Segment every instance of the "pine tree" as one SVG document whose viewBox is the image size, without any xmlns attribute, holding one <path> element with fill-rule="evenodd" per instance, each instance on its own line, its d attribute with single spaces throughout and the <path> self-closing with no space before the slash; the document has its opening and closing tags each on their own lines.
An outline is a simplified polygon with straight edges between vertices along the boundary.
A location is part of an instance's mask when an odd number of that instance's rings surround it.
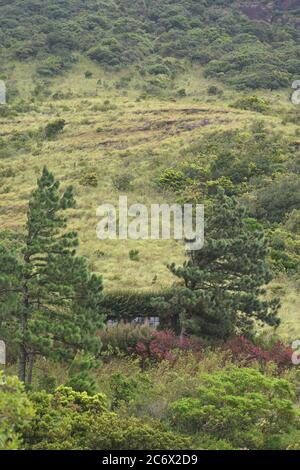
<svg viewBox="0 0 300 470">
<path fill-rule="evenodd" d="M 72 187 L 68 187 L 65 192 L 60 193 L 59 183 L 45 167 L 29 202 L 25 238 L 21 260 L 15 255 L 4 250 L 0 251 L 0 281 L 2 285 L 0 331 L 11 341 L 13 336 L 7 332 L 15 332 L 14 336 L 19 349 L 19 378 L 24 382 L 31 383 L 33 366 L 36 357 L 40 355 L 63 361 L 72 361 L 78 351 L 91 353 L 95 355 L 99 352 L 100 342 L 95 332 L 102 327 L 102 317 L 100 313 L 102 286 L 101 278 L 89 272 L 87 264 L 84 258 L 76 256 L 78 241 L 77 232 L 67 232 L 67 221 L 64 215 L 64 210 L 76 207 Z M 16 293 L 12 302 L 10 292 Z M 3 264 L 4 258 L 10 259 L 8 263 Z"/>
<path fill-rule="evenodd" d="M 169 267 L 170 271 L 181 280 L 181 286 L 175 289 L 173 298 L 168 302 L 170 311 L 181 319 L 181 325 L 182 331 L 189 331 L 203 337 L 225 338 L 236 332 L 247 334 L 251 333 L 256 322 L 273 326 L 279 326 L 277 314 L 279 306 L 279 300 L 275 298 L 271 301 L 263 300 L 266 285 L 271 281 L 272 277 L 267 265 L 267 245 L 262 227 L 255 221 L 248 218 L 245 210 L 234 197 L 228 197 L 221 191 L 216 198 L 210 214 L 205 222 L 205 242 L 202 250 L 189 252 L 188 259 L 181 268 L 172 263 Z"/>
</svg>

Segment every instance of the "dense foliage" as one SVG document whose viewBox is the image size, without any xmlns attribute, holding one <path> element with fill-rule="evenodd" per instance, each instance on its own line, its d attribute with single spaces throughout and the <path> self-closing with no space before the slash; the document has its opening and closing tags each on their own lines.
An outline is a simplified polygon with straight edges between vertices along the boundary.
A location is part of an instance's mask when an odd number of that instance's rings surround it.
<svg viewBox="0 0 300 470">
<path fill-rule="evenodd" d="M 141 64 L 141 72 L 147 73 L 151 76 L 168 77 L 172 72 L 172 68 L 164 61 L 164 57 L 187 58 L 192 62 L 206 65 L 205 73 L 208 77 L 214 77 L 240 88 L 267 88 L 274 89 L 288 85 L 299 71 L 299 32 L 296 28 L 295 15 L 299 14 L 299 8 L 291 4 L 290 16 L 282 14 L 273 1 L 273 22 L 259 22 L 251 20 L 244 14 L 239 1 L 216 0 L 181 0 L 176 2 L 167 0 L 140 0 L 133 3 L 129 0 L 121 0 L 104 2 L 100 0 L 70 0 L 66 1 L 52 0 L 45 2 L 34 0 L 1 2 L 0 13 L 2 19 L 0 31 L 0 42 L 2 49 L 7 51 L 7 56 L 23 60 L 39 59 L 37 71 L 40 76 L 50 76 L 60 73 L 71 66 L 76 59 L 76 52 L 80 51 L 99 63 L 107 66 L 122 67 L 131 64 Z M 22 25 L 18 20 L 22 14 Z"/>
<path fill-rule="evenodd" d="M 197 391 L 196 398 L 183 398 L 170 406 L 170 412 L 171 418 L 175 425 L 192 433 L 197 432 L 207 433 L 222 439 L 229 439 L 233 445 L 242 448 L 263 448 L 270 436 L 289 430 L 295 422 L 295 413 L 292 402 L 293 392 L 288 383 L 284 380 L 264 377 L 257 371 L 245 368 L 241 369 L 237 368 L 230 371 L 220 372 L 202 377 L 203 382 Z"/>
<path fill-rule="evenodd" d="M 23 384 L 20 383 L 16 377 L 5 377 L 1 370 L 0 373 L 0 450 L 14 450 L 18 448 L 20 444 L 20 434 L 18 431 L 21 427 L 26 425 L 32 418 L 34 414 L 34 410 L 30 401 L 25 392 Z"/>
<path fill-rule="evenodd" d="M 176 448 L 181 449 L 191 445 L 188 438 L 177 436 L 173 433 L 165 430 L 157 423 L 144 423 L 136 418 L 125 418 L 109 411 L 104 395 L 89 396 L 85 393 L 74 392 L 71 388 L 59 387 L 52 396 L 43 392 L 33 395 L 32 400 L 36 410 L 35 418 L 25 434 L 25 441 L 30 449 L 74 449 L 104 450 L 111 449 L 117 450 L 136 449 L 167 449 L 175 445 Z"/>
<path fill-rule="evenodd" d="M 204 350 L 201 355 L 191 350 L 181 350 L 176 361 L 160 358 L 159 362 L 148 361 L 146 369 L 130 355 L 120 357 L 115 351 L 105 362 L 94 377 L 97 384 L 97 391 L 89 394 L 84 391 L 79 392 L 67 386 L 60 386 L 45 392 L 43 381 L 35 381 L 34 391 L 26 393 L 17 378 L 1 376 L 0 397 L 2 416 L 0 432 L 2 448 L 93 450 L 134 450 L 227 449 L 298 448 L 299 417 L 295 404 L 296 397 L 295 392 L 296 374 L 262 365 L 259 372 L 255 358 L 247 368 L 235 355 L 234 364 L 225 352 Z M 52 366 L 48 363 L 46 370 L 49 377 Z"/>
<path fill-rule="evenodd" d="M 175 193 L 180 202 L 206 202 L 207 207 L 214 199 L 220 188 L 229 196 L 237 196 L 247 208 L 249 217 L 248 223 L 254 231 L 265 227 L 270 249 L 269 254 L 275 271 L 283 271 L 291 274 L 299 271 L 300 262 L 299 253 L 299 245 L 298 210 L 300 199 L 299 147 L 293 139 L 289 140 L 279 133 L 272 130 L 261 121 L 254 121 L 249 128 L 228 130 L 224 132 L 219 130 L 209 133 L 202 139 L 185 150 L 184 157 L 180 163 L 164 170 L 157 179 L 157 184 L 162 190 Z M 260 112 L 265 105 L 263 100 L 252 97 L 247 97 L 235 102 L 234 106 L 254 109 Z"/>
</svg>

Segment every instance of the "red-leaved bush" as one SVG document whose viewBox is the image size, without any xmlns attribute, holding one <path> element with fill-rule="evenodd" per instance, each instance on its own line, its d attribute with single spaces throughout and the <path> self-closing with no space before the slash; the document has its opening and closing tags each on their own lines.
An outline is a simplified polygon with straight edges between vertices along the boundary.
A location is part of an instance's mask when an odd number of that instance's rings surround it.
<svg viewBox="0 0 300 470">
<path fill-rule="evenodd" d="M 168 330 L 166 331 L 155 331 L 150 338 L 143 341 L 138 342 L 136 346 L 129 351 L 140 357 L 143 362 L 147 360 L 158 361 L 167 360 L 174 361 L 176 358 L 176 351 L 183 350 L 188 350 L 200 353 L 201 348 L 198 342 L 190 338 L 185 337 L 183 338 L 176 336 L 174 332 Z"/>
<path fill-rule="evenodd" d="M 275 362 L 278 366 L 279 369 L 283 369 L 293 366 L 292 361 L 293 349 L 290 347 L 285 346 L 281 341 L 277 341 L 269 350 L 269 360 Z"/>
<path fill-rule="evenodd" d="M 291 348 L 285 346 L 282 342 L 278 341 L 269 348 L 267 349 L 253 343 L 249 340 L 242 336 L 238 336 L 226 342 L 224 346 L 224 350 L 231 351 L 233 360 L 249 362 L 256 361 L 265 364 L 273 362 L 277 365 L 279 370 L 282 370 L 291 366 L 292 364 L 291 358 L 293 352 Z"/>
</svg>

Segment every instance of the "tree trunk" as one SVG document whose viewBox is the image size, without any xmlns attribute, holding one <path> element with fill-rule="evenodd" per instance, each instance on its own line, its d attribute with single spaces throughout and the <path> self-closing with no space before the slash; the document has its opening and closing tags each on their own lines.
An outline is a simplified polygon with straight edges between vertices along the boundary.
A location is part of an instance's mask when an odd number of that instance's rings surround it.
<svg viewBox="0 0 300 470">
<path fill-rule="evenodd" d="M 186 331 L 184 319 L 184 315 L 182 312 L 179 316 L 180 336 L 179 334 L 180 342 L 181 343 L 183 343 L 185 337 Z"/>
<path fill-rule="evenodd" d="M 22 345 L 20 349 L 19 360 L 19 372 L 18 374 L 19 380 L 25 383 L 26 379 L 26 370 L 27 354 L 24 345 Z"/>
<path fill-rule="evenodd" d="M 24 337 L 27 329 L 28 320 L 29 306 L 29 299 L 28 286 L 27 284 L 28 280 L 25 275 L 25 280 L 23 286 L 23 300 L 24 308 L 21 319 L 20 331 L 22 339 L 22 343 L 20 348 L 19 363 L 19 378 L 24 384 L 26 381 L 26 369 L 28 356 L 26 348 L 26 344 L 24 343 L 25 339 Z M 29 257 L 25 254 L 24 258 L 25 264 L 29 262 Z"/>
<path fill-rule="evenodd" d="M 181 328 L 180 334 L 180 338 L 179 336 L 180 340 L 181 345 L 184 341 L 185 337 L 185 328 L 183 325 Z"/>
<path fill-rule="evenodd" d="M 30 354 L 29 355 L 28 371 L 27 378 L 27 382 L 30 386 L 32 382 L 33 371 L 34 361 L 34 354 L 32 353 Z"/>
</svg>

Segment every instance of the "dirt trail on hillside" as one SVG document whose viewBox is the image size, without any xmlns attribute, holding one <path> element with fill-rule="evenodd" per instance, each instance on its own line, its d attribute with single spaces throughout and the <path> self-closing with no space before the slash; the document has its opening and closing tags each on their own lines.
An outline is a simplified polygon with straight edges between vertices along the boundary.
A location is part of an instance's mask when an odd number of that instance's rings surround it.
<svg viewBox="0 0 300 470">
<path fill-rule="evenodd" d="M 109 147 L 116 149 L 124 149 L 149 142 L 159 142 L 173 136 L 177 136 L 189 132 L 208 126 L 229 124 L 233 120 L 226 116 L 231 111 L 225 110 L 214 110 L 207 108 L 159 108 L 161 109 L 141 110 L 135 111 L 124 117 L 124 126 L 121 122 L 117 127 L 107 127 L 97 131 L 90 130 L 82 133 L 65 137 L 65 142 L 72 139 L 72 146 L 77 145 L 81 149 L 85 149 Z M 199 114 L 206 114 L 200 120 Z M 170 118 L 166 118 L 166 113 L 170 114 Z M 141 116 L 145 119 L 137 119 L 137 116 Z M 60 150 L 66 150 L 64 145 Z M 224 114 L 224 118 L 220 117 Z"/>
</svg>

